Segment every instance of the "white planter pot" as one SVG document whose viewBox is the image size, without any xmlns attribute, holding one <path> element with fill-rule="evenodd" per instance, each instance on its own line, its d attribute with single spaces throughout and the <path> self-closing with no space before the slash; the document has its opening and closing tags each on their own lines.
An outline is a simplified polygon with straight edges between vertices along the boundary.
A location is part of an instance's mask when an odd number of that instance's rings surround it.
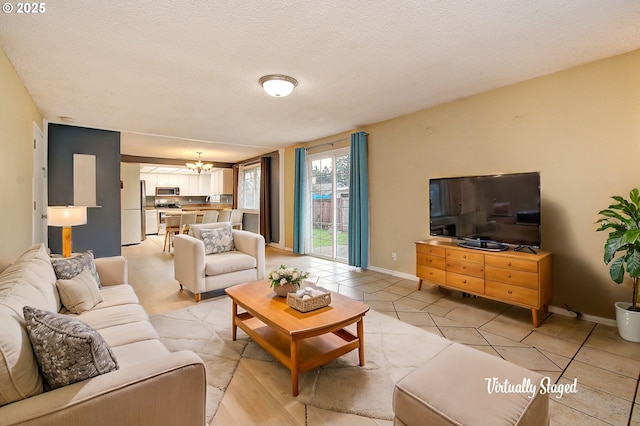
<svg viewBox="0 0 640 426">
<path fill-rule="evenodd" d="M 627 310 L 631 303 L 621 302 L 615 302 L 616 314 L 616 320 L 619 334 L 624 339 L 633 342 L 640 342 L 640 312 L 636 312 Z"/>
</svg>

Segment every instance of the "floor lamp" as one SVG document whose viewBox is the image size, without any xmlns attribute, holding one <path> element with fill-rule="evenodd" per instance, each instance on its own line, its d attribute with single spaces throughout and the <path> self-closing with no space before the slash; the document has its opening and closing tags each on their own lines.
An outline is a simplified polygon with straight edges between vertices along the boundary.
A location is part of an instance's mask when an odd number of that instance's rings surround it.
<svg viewBox="0 0 640 426">
<path fill-rule="evenodd" d="M 47 221 L 49 226 L 62 227 L 62 253 L 63 257 L 70 257 L 72 250 L 72 226 L 82 225 L 87 223 L 87 210 L 86 206 L 48 206 Z"/>
</svg>

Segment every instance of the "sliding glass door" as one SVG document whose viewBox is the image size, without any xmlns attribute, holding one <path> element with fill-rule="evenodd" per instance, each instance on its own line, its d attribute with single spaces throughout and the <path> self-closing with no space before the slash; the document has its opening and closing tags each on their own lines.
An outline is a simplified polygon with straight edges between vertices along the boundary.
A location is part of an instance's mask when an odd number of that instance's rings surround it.
<svg viewBox="0 0 640 426">
<path fill-rule="evenodd" d="M 314 255 L 347 262 L 348 258 L 348 239 L 349 177 L 350 157 L 349 148 L 309 155 L 308 166 L 310 202 L 308 203 L 310 211 L 309 215 L 311 235 L 310 253 Z"/>
</svg>

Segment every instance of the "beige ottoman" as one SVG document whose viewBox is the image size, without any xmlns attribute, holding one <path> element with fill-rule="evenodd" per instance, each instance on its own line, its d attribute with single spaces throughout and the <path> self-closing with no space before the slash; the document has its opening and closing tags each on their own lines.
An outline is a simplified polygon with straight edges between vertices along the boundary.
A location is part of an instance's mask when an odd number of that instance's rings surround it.
<svg viewBox="0 0 640 426">
<path fill-rule="evenodd" d="M 422 366 L 407 375 L 396 384 L 393 397 L 393 403 L 395 415 L 394 424 L 411 426 L 418 425 L 549 425 L 549 409 L 548 394 L 540 394 L 542 376 L 497 357 L 454 342 Z M 510 384 L 519 387 L 505 387 L 505 379 Z"/>
</svg>

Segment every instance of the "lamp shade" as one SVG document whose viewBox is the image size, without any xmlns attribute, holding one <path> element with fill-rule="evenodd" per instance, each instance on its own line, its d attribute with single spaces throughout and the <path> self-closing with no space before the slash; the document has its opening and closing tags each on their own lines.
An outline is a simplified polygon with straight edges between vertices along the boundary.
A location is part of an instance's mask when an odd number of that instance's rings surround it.
<svg viewBox="0 0 640 426">
<path fill-rule="evenodd" d="M 288 96 L 292 92 L 294 88 L 297 84 L 297 80 L 291 77 L 285 75 L 277 74 L 262 76 L 259 81 L 266 93 L 274 97 L 281 97 Z"/>
<path fill-rule="evenodd" d="M 47 221 L 49 226 L 68 227 L 86 224 L 87 222 L 87 210 L 86 206 L 48 206 Z"/>
</svg>

